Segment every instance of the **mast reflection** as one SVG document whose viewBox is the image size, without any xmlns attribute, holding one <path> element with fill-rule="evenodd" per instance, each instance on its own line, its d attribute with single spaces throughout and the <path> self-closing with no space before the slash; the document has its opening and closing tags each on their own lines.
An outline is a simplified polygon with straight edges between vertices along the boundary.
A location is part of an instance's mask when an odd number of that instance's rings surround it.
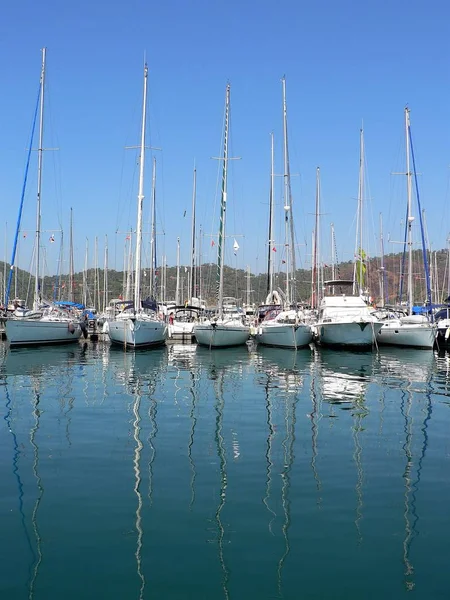
<svg viewBox="0 0 450 600">
<path fill-rule="evenodd" d="M 137 566 L 137 573 L 141 584 L 139 598 L 143 598 L 145 586 L 145 578 L 141 566 L 141 556 L 143 541 L 143 537 L 142 518 L 141 514 L 142 508 L 142 495 L 140 489 L 141 481 L 140 462 L 143 445 L 140 439 L 140 424 L 141 420 L 140 415 L 141 395 L 138 383 L 135 390 L 135 401 L 133 407 L 133 412 L 135 419 L 133 424 L 134 432 L 134 439 L 136 444 L 134 454 L 134 467 L 135 481 L 134 490 L 137 499 L 136 518 L 135 525 L 137 533 L 137 543 L 135 555 Z"/>
<path fill-rule="evenodd" d="M 284 551 L 278 563 L 278 590 L 281 597 L 283 596 L 283 583 L 282 579 L 284 564 L 290 552 L 289 530 L 291 523 L 291 506 L 290 493 L 291 479 L 290 477 L 295 457 L 294 451 L 296 416 L 296 406 L 298 401 L 298 397 L 296 394 L 292 399 L 289 395 L 285 401 L 285 436 L 282 443 L 284 454 L 284 463 L 283 470 L 281 474 L 282 480 L 281 497 L 284 516 L 284 521 L 282 527 L 282 532 L 285 542 L 285 546 Z"/>
<path fill-rule="evenodd" d="M 229 598 L 228 586 L 230 574 L 225 561 L 224 548 L 225 529 L 222 522 L 222 512 L 225 506 L 227 486 L 228 482 L 226 469 L 227 463 L 223 434 L 224 388 L 224 371 L 218 368 L 213 364 L 211 371 L 211 378 L 214 380 L 216 396 L 215 410 L 216 414 L 215 425 L 215 440 L 219 462 L 220 476 L 219 501 L 215 514 L 215 518 L 217 527 L 217 534 L 218 552 L 219 560 L 222 571 L 222 587 L 225 599 Z"/>
<path fill-rule="evenodd" d="M 40 393 L 36 386 L 34 392 L 33 412 L 34 424 L 30 431 L 30 443 L 33 449 L 33 473 L 38 491 L 32 514 L 32 523 L 36 544 L 37 557 L 35 561 L 32 577 L 30 581 L 29 592 L 29 599 L 33 599 L 35 587 L 42 559 L 42 539 L 39 531 L 37 518 L 42 499 L 44 494 L 44 490 L 39 472 L 39 450 L 36 441 L 36 435 L 39 429 L 40 423 L 41 412 L 39 407 L 40 403 Z"/>
<path fill-rule="evenodd" d="M 318 377 L 316 369 L 316 364 L 314 361 L 311 365 L 310 394 L 312 405 L 312 411 L 310 416 L 311 424 L 311 444 L 312 448 L 310 465 L 316 485 L 317 495 L 317 504 L 320 509 L 322 500 L 321 495 L 322 483 L 317 469 L 318 447 L 319 422 L 321 417 L 320 408 L 320 397 L 317 389 L 318 383 Z"/>
<path fill-rule="evenodd" d="M 8 387 L 7 381 L 5 376 L 4 389 L 5 389 L 6 403 L 5 405 L 6 411 L 4 418 L 8 430 L 12 437 L 13 443 L 13 450 L 12 471 L 17 483 L 18 495 L 18 504 L 21 523 L 30 553 L 31 557 L 31 562 L 28 569 L 29 573 L 29 580 L 30 582 L 33 566 L 36 561 L 36 555 L 30 538 L 24 510 L 24 489 L 19 467 L 19 460 L 21 452 L 19 446 L 17 436 L 14 430 L 13 421 L 13 407 L 11 398 Z"/>
<path fill-rule="evenodd" d="M 272 457 L 272 446 L 275 433 L 275 428 L 273 423 L 271 389 L 271 378 L 270 373 L 268 373 L 265 388 L 266 408 L 268 433 L 265 457 L 266 455 L 266 490 L 263 502 L 271 516 L 269 523 L 269 530 L 272 535 L 275 535 L 272 530 L 272 525 L 277 516 L 274 510 L 270 507 L 269 502 L 271 490 L 273 464 Z"/>
</svg>

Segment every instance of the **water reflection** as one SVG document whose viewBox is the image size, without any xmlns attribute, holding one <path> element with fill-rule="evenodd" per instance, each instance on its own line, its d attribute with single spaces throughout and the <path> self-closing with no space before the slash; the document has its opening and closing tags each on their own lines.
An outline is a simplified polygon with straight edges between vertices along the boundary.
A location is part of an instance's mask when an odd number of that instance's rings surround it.
<svg viewBox="0 0 450 600">
<path fill-rule="evenodd" d="M 281 476 L 282 480 L 281 498 L 284 515 L 284 521 L 282 525 L 282 532 L 285 543 L 284 551 L 278 563 L 278 587 L 279 595 L 283 598 L 283 571 L 286 560 L 290 552 L 290 547 L 289 532 L 291 524 L 291 500 L 290 496 L 291 478 L 291 471 L 293 467 L 295 457 L 294 450 L 295 437 L 296 415 L 296 407 L 298 400 L 298 396 L 286 397 L 285 412 L 285 436 L 282 442 L 282 446 L 284 451 L 284 463 Z"/>
<path fill-rule="evenodd" d="M 6 374 L 12 376 L 40 376 L 44 374 L 59 373 L 61 368 L 72 366 L 79 364 L 83 351 L 77 344 L 75 348 L 65 346 L 58 348 L 52 347 L 32 348 L 11 348 L 6 352 L 0 369 Z"/>
<path fill-rule="evenodd" d="M 37 559 L 36 559 L 30 584 L 29 593 L 29 599 L 33 598 L 34 594 L 35 586 L 42 561 L 42 540 L 38 526 L 38 514 L 44 493 L 44 489 L 39 471 L 39 450 L 36 441 L 36 435 L 39 429 L 41 413 L 39 406 L 40 404 L 40 394 L 38 389 L 35 389 L 35 396 L 33 406 L 33 416 L 34 422 L 30 432 L 30 442 L 33 449 L 33 475 L 36 481 L 37 495 L 32 514 L 32 520 L 33 530 L 36 542 Z"/>
<path fill-rule="evenodd" d="M 145 578 L 142 570 L 141 561 L 141 557 L 143 542 L 142 513 L 142 494 L 140 489 L 141 481 L 140 461 L 143 445 L 140 439 L 140 424 L 141 420 L 140 413 L 141 398 L 139 386 L 136 386 L 135 399 L 133 407 L 133 412 L 135 419 L 133 423 L 134 433 L 134 438 L 136 445 L 134 453 L 134 467 L 135 481 L 134 490 L 137 500 L 135 528 L 137 532 L 137 543 L 135 555 L 137 566 L 137 573 L 140 580 L 140 590 L 139 599 L 143 598 L 145 586 Z"/>
<path fill-rule="evenodd" d="M 266 456 L 266 490 L 263 502 L 270 514 L 268 527 L 271 534 L 275 535 L 272 529 L 272 525 L 277 516 L 275 511 L 270 507 L 270 499 L 272 483 L 272 472 L 273 468 L 272 447 L 275 434 L 275 427 L 273 421 L 273 410 L 272 401 L 273 389 L 271 385 L 271 376 L 270 371 L 267 374 L 267 381 L 264 387 L 265 393 L 265 402 L 267 417 L 267 429 L 268 431 L 265 458 Z"/>
<path fill-rule="evenodd" d="M 258 346 L 258 351 L 254 354 L 256 369 L 261 372 L 270 376 L 270 386 L 276 388 L 290 392 L 297 393 L 299 389 L 303 386 L 304 375 L 308 370 L 311 360 L 312 353 L 309 348 L 302 349 L 295 352 L 291 350 L 272 348 L 270 347 Z"/>
<path fill-rule="evenodd" d="M 8 432 L 10 433 L 13 444 L 12 465 L 12 471 L 17 484 L 18 498 L 18 506 L 21 524 L 30 554 L 30 558 L 31 562 L 28 568 L 29 573 L 28 576 L 30 582 L 33 568 L 36 562 L 36 555 L 31 540 L 24 510 L 24 487 L 19 467 L 19 461 L 21 453 L 15 427 L 13 412 L 13 405 L 6 378 L 3 384 L 6 398 L 6 402 L 5 406 L 6 410 L 4 417 Z M 40 556 L 39 547 L 37 548 Z"/>
<path fill-rule="evenodd" d="M 330 349 L 323 348 L 316 356 L 321 384 L 323 400 L 332 404 L 344 405 L 348 403 L 363 402 L 373 371 L 375 356 L 372 352 L 364 352 L 334 351 Z"/>
<path fill-rule="evenodd" d="M 419 385 L 411 388 L 411 384 L 416 384 L 429 383 L 436 360 L 434 353 L 410 348 L 404 348 L 386 347 L 378 354 L 377 371 L 381 376 L 384 384 L 390 387 L 407 386 L 411 391 L 416 390 L 421 392 L 424 388 Z"/>
</svg>

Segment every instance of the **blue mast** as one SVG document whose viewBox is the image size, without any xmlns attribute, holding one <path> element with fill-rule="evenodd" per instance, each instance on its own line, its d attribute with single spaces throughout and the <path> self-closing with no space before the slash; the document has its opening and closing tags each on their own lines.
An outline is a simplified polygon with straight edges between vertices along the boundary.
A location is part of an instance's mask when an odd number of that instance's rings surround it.
<svg viewBox="0 0 450 600">
<path fill-rule="evenodd" d="M 5 295 L 5 309 L 8 306 L 12 280 L 15 267 L 15 261 L 17 250 L 18 239 L 22 217 L 24 201 L 29 168 L 34 136 L 40 100 L 41 86 L 40 84 L 38 94 L 32 127 L 31 136 L 27 157 L 24 179 L 22 189 L 17 222 L 10 264 L 10 270 Z"/>
</svg>

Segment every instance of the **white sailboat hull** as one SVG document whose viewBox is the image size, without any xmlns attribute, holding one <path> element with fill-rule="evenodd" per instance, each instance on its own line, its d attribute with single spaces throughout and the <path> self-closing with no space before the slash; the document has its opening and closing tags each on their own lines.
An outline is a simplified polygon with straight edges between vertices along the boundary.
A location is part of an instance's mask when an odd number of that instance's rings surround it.
<svg viewBox="0 0 450 600">
<path fill-rule="evenodd" d="M 237 346 L 245 344 L 249 338 L 250 334 L 250 328 L 238 321 L 208 322 L 194 325 L 194 334 L 198 344 L 213 348 Z"/>
<path fill-rule="evenodd" d="M 255 335 L 255 340 L 260 344 L 268 346 L 294 349 L 306 346 L 312 341 L 312 334 L 311 327 L 306 324 L 299 324 L 267 323 L 259 326 Z"/>
<path fill-rule="evenodd" d="M 382 327 L 382 323 L 374 321 L 334 321 L 329 322 L 319 322 L 314 326 L 317 340 L 319 344 L 323 345 L 332 346 L 359 347 L 371 347 L 375 342 L 378 333 Z"/>
<path fill-rule="evenodd" d="M 143 319 L 138 316 L 135 318 L 131 317 L 122 319 L 110 320 L 108 324 L 108 334 L 111 342 L 115 344 L 136 348 L 158 346 L 165 343 L 167 335 L 167 325 L 161 321 L 154 319 Z"/>
<path fill-rule="evenodd" d="M 58 320 L 50 320 L 38 319 L 34 320 L 22 319 L 7 319 L 5 327 L 7 339 L 11 346 L 27 346 L 49 344 L 69 343 L 78 341 L 82 332 L 79 323 L 70 321 Z"/>
<path fill-rule="evenodd" d="M 428 323 L 423 324 L 417 323 L 406 323 L 399 320 L 395 320 L 383 324 L 381 329 L 377 335 L 377 342 L 381 345 L 386 345 L 421 348 L 426 349 L 432 349 L 436 338 L 436 327 Z"/>
</svg>

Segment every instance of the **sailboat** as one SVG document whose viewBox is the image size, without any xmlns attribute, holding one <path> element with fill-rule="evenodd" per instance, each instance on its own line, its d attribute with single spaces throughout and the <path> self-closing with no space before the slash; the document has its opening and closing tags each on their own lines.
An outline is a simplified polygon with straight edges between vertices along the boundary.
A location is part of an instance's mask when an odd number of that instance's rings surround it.
<svg viewBox="0 0 450 600">
<path fill-rule="evenodd" d="M 226 88 L 224 142 L 222 176 L 221 210 L 218 245 L 217 281 L 218 285 L 218 315 L 195 325 L 193 331 L 198 343 L 213 348 L 235 346 L 245 344 L 249 338 L 250 332 L 249 326 L 245 324 L 243 315 L 234 310 L 228 310 L 229 305 L 224 303 L 224 283 L 223 279 L 224 263 L 225 222 L 227 202 L 228 152 L 230 97 L 230 84 Z"/>
<path fill-rule="evenodd" d="M 33 310 L 23 312 L 8 319 L 5 325 L 7 339 L 11 346 L 21 346 L 75 342 L 80 338 L 82 332 L 80 316 L 70 310 L 54 304 L 44 305 L 41 298 L 40 279 L 41 222 L 41 192 L 43 161 L 44 96 L 46 61 L 46 47 L 42 51 L 42 64 L 40 80 L 39 107 L 39 135 L 38 158 L 37 204 L 36 219 L 35 256 L 35 284 Z M 11 262 L 11 269 L 5 302 L 7 306 L 10 284 L 14 267 L 17 240 L 17 232 Z M 18 227 L 20 223 L 22 209 L 22 203 L 19 213 Z"/>
<path fill-rule="evenodd" d="M 312 341 L 312 333 L 310 325 L 306 323 L 302 312 L 298 310 L 295 300 L 295 290 L 292 285 L 295 274 L 295 251 L 293 231 L 293 217 L 290 178 L 288 146 L 287 129 L 286 80 L 282 78 L 283 100 L 284 163 L 284 203 L 286 230 L 285 237 L 286 261 L 286 299 L 285 306 L 280 305 L 269 309 L 266 313 L 263 320 L 256 330 L 255 339 L 259 344 L 285 348 L 291 348 L 295 349 L 306 346 Z M 277 291 L 273 289 L 273 274 L 272 255 L 274 247 L 273 242 L 272 222 L 274 195 L 274 168 L 273 133 L 271 139 L 271 185 L 270 194 L 268 276 L 269 287 L 266 302 L 271 303 L 278 295 Z"/>
<path fill-rule="evenodd" d="M 383 325 L 374 314 L 373 308 L 369 307 L 363 295 L 363 276 L 365 272 L 364 255 L 362 244 L 362 208 L 364 193 L 364 143 L 363 130 L 360 129 L 360 151 L 358 196 L 359 250 L 355 270 L 357 276 L 358 290 L 356 290 L 355 278 L 351 280 L 332 280 L 323 282 L 325 286 L 332 291 L 324 295 L 320 303 L 318 320 L 314 327 L 315 340 L 321 345 L 363 348 L 370 348 L 375 342 L 377 334 Z M 345 294 L 343 289 L 352 288 L 349 294 Z"/>
<path fill-rule="evenodd" d="M 147 92 L 148 70 L 147 64 L 144 64 L 144 80 L 140 156 L 139 183 L 137 217 L 135 263 L 135 278 L 134 301 L 124 303 L 123 310 L 116 315 L 113 319 L 109 321 L 108 334 L 112 343 L 119 344 L 133 348 L 157 346 L 165 343 L 167 332 L 166 324 L 156 314 L 156 303 L 142 301 L 141 294 L 141 264 L 144 180 Z"/>
<path fill-rule="evenodd" d="M 407 217 L 406 221 L 408 254 L 408 316 L 389 318 L 392 313 L 388 312 L 381 328 L 377 335 L 377 342 L 381 344 L 414 347 L 426 349 L 432 349 L 435 341 L 437 328 L 425 315 L 413 315 L 413 292 L 412 227 L 414 219 L 412 212 L 412 174 L 410 166 L 410 161 L 412 156 L 415 179 L 416 175 L 411 135 L 409 108 L 405 107 L 406 164 L 407 190 Z M 431 294 L 429 276 L 426 261 L 426 250 L 424 246 L 422 250 L 424 258 L 428 300 L 429 305 L 431 305 Z M 419 212 L 421 225 L 422 225 L 422 216 Z M 416 192 L 418 192 L 416 179 Z"/>
</svg>

